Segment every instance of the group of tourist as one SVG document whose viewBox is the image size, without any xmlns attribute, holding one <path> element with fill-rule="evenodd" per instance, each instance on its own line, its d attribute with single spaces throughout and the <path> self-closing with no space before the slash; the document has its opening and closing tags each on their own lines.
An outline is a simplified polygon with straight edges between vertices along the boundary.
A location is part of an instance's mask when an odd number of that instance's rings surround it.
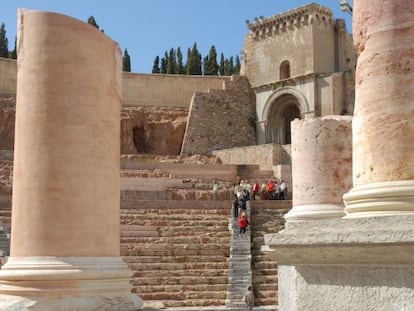
<svg viewBox="0 0 414 311">
<path fill-rule="evenodd" d="M 263 200 L 286 200 L 287 198 L 287 193 L 288 191 L 287 186 L 284 180 L 280 180 L 280 181 L 276 178 L 267 181 L 265 180 L 261 183 L 260 188 L 260 198 Z"/>
</svg>

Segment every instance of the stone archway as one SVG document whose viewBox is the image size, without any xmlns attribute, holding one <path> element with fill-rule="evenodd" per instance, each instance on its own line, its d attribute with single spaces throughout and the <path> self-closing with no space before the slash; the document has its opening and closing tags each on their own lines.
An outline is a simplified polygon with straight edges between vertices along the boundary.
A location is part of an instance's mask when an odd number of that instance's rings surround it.
<svg viewBox="0 0 414 311">
<path fill-rule="evenodd" d="M 267 100 L 263 114 L 263 118 L 266 122 L 265 135 L 265 143 L 290 144 L 291 142 L 291 131 L 290 122 L 297 118 L 301 118 L 308 110 L 308 106 L 305 98 L 301 93 L 291 87 L 284 87 L 273 93 Z"/>
<path fill-rule="evenodd" d="M 300 111 L 297 104 L 297 99 L 291 95 L 284 95 L 275 102 L 272 106 L 268 120 L 267 124 L 266 135 L 266 143 L 289 144 L 291 143 L 291 131 L 290 122 L 297 118 L 300 118 Z"/>
</svg>

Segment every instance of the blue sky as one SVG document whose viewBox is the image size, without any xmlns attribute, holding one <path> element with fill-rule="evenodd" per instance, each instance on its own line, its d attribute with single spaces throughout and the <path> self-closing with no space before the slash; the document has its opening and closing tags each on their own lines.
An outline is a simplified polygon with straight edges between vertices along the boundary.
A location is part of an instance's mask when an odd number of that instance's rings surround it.
<svg viewBox="0 0 414 311">
<path fill-rule="evenodd" d="M 333 12 L 335 18 L 342 18 L 346 20 L 347 27 L 350 31 L 352 26 L 351 16 L 341 11 L 339 5 L 340 0 L 303 1 L 298 0 L 155 0 L 82 0 L 11 0 L 2 2 L 0 8 L 0 23 L 5 23 L 10 51 L 14 46 L 14 38 L 16 34 L 17 20 L 17 11 L 18 7 L 61 13 L 85 21 L 92 15 L 105 33 L 120 45 L 123 52 L 126 47 L 131 58 L 132 72 L 151 73 L 154 59 L 158 54 L 161 58 L 165 51 L 174 48 L 180 47 L 185 57 L 187 49 L 196 42 L 200 53 L 204 56 L 208 54 L 210 47 L 214 44 L 218 53 L 223 53 L 225 57 L 240 55 L 243 48 L 244 38 L 248 31 L 245 21 L 261 16 L 267 17 L 314 2 L 330 8 Z"/>
</svg>

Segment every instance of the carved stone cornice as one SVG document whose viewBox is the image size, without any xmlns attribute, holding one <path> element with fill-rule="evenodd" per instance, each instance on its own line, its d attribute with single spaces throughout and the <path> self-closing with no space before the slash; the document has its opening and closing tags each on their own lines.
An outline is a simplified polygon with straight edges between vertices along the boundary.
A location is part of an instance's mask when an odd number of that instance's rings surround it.
<svg viewBox="0 0 414 311">
<path fill-rule="evenodd" d="M 254 22 L 248 24 L 248 27 L 253 37 L 258 40 L 274 34 L 277 34 L 298 28 L 316 23 L 319 24 L 333 25 L 333 15 L 331 10 L 327 8 L 314 3 L 279 14 L 267 18 L 259 19 Z"/>
</svg>

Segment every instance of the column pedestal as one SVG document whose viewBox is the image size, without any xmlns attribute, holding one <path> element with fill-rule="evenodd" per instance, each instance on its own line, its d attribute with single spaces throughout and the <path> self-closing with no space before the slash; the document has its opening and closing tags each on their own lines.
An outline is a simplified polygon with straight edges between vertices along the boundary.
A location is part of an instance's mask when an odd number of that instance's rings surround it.
<svg viewBox="0 0 414 311">
<path fill-rule="evenodd" d="M 120 257 L 10 257 L 5 266 L 2 267 L 0 285 L 0 310 L 37 310 L 41 311 L 64 310 L 136 310 L 142 305 L 142 301 L 137 296 L 130 293 L 130 272 L 127 266 Z"/>
</svg>

